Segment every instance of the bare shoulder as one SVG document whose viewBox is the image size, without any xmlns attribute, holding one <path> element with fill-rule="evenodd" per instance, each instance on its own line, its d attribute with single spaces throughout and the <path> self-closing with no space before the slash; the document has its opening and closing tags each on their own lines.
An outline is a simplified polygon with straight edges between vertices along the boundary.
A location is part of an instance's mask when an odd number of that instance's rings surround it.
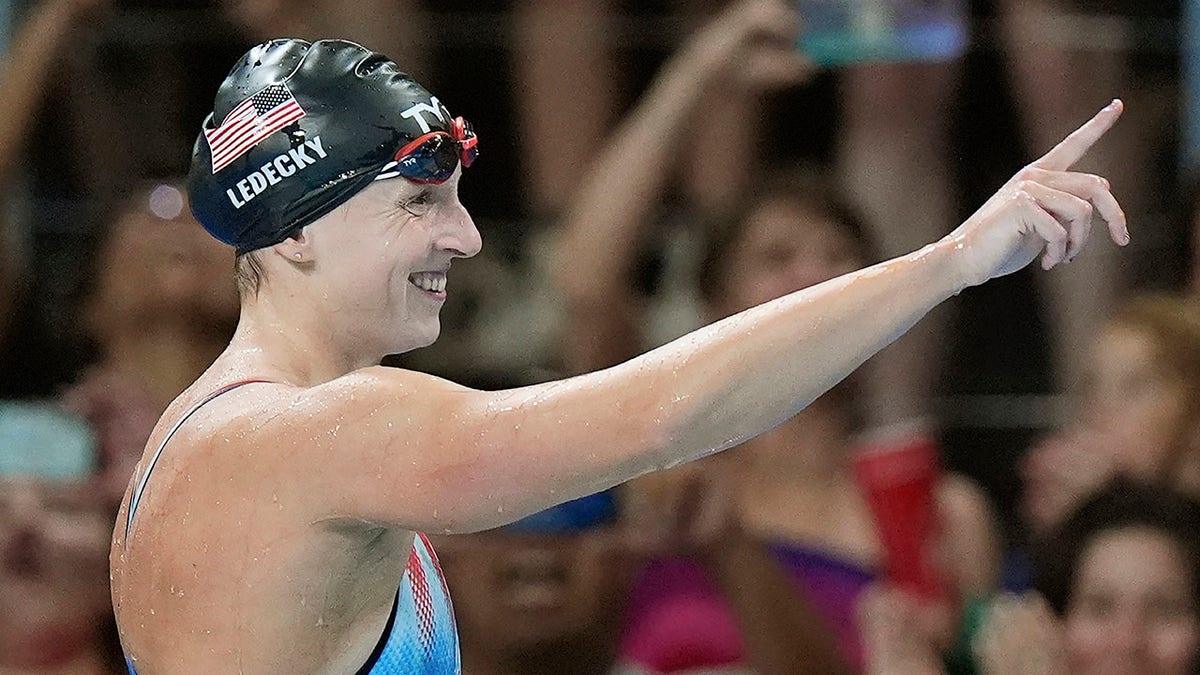
<svg viewBox="0 0 1200 675">
<path fill-rule="evenodd" d="M 310 388 L 280 383 L 256 382 L 225 393 L 198 411 L 179 431 L 173 443 L 198 452 L 232 486 L 271 486 L 271 498 L 297 505 L 294 514 L 316 521 L 328 521 L 336 528 L 353 521 L 371 521 L 375 524 L 417 530 L 423 515 L 434 513 L 426 504 L 437 500 L 437 495 L 422 495 L 421 486 L 433 484 L 427 476 L 438 469 L 430 458 L 450 459 L 449 452 L 436 441 L 455 419 L 464 420 L 473 416 L 465 412 L 478 392 L 426 374 L 391 368 L 378 367 L 359 370 Z M 363 496 L 371 494 L 389 497 L 394 502 L 383 519 L 363 507 Z M 164 420 L 180 419 L 189 404 L 185 402 L 179 411 L 169 411 Z M 403 500 L 411 500 L 413 518 L 406 518 Z M 202 394 L 185 398 L 199 401 Z"/>
</svg>

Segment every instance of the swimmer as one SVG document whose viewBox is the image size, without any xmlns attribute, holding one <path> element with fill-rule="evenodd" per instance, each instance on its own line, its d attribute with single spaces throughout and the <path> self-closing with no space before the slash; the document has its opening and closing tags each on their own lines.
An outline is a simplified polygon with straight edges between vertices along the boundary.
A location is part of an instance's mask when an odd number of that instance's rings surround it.
<svg viewBox="0 0 1200 675">
<path fill-rule="evenodd" d="M 168 408 L 153 433 L 118 514 L 110 555 L 114 608 L 130 670 L 142 675 L 197 673 L 453 673 L 459 670 L 457 636 L 446 586 L 424 532 L 459 533 L 493 528 L 650 472 L 717 452 L 771 428 L 806 406 L 942 301 L 968 287 L 1022 268 L 1039 256 L 1047 270 L 1076 256 L 1088 237 L 1094 211 L 1120 245 L 1129 241 L 1124 216 L 1104 179 L 1068 170 L 1117 121 L 1123 105 L 1117 100 L 1002 187 L 982 208 L 948 236 L 918 251 L 749 309 L 611 369 L 556 382 L 494 392 L 472 390 L 428 375 L 378 366 L 383 356 L 428 345 L 437 337 L 451 263 L 480 251 L 480 235 L 457 195 L 463 170 L 475 160 L 479 141 L 469 125 L 385 57 L 344 41 L 275 40 L 250 49 L 223 82 L 194 149 L 188 201 L 203 227 L 236 250 L 242 304 L 238 328 L 227 350 Z"/>
</svg>

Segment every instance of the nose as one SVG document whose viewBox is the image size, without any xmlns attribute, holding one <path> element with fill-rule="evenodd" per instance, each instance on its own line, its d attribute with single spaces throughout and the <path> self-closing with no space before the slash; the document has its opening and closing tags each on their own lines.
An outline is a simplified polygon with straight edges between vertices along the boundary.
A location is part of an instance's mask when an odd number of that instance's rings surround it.
<svg viewBox="0 0 1200 675">
<path fill-rule="evenodd" d="M 449 252 L 455 257 L 468 258 L 479 253 L 482 247 L 482 238 L 468 211 L 461 203 L 455 200 L 455 207 L 448 215 L 437 242 L 438 248 Z"/>
</svg>

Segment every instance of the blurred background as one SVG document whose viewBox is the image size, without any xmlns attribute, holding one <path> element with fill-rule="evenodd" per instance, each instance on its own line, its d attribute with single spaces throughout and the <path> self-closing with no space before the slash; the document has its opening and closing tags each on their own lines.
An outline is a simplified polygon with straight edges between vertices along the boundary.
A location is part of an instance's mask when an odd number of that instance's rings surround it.
<svg viewBox="0 0 1200 675">
<path fill-rule="evenodd" d="M 1107 176 L 1127 212 L 1133 244 L 1119 253 L 1098 224 L 1090 247 L 1063 270 L 1026 270 L 961 294 L 796 419 L 751 445 L 616 491 L 601 515 L 439 542 L 457 606 L 468 672 L 1100 672 L 1197 672 L 1199 580 L 1193 495 L 1200 494 L 1200 347 L 1197 172 L 1200 167 L 1200 2 L 1100 0 L 739 0 L 0 0 L 0 673 L 117 673 L 123 667 L 111 622 L 105 566 L 113 513 L 158 414 L 224 347 L 238 318 L 231 252 L 209 238 L 189 216 L 183 184 L 197 133 L 223 75 L 250 46 L 270 37 L 348 38 L 389 55 L 480 133 L 482 154 L 460 187 L 485 241 L 484 254 L 457 265 L 437 345 L 387 361 L 484 388 L 517 386 L 609 366 L 736 310 L 917 248 L 949 232 L 1020 168 L 1117 96 L 1129 112 L 1080 168 Z M 1103 607 L 1083 584 L 1101 538 L 1115 562 L 1164 558 L 1158 594 L 1113 580 Z M 1152 533 L 1130 544 L 1111 532 Z"/>
</svg>

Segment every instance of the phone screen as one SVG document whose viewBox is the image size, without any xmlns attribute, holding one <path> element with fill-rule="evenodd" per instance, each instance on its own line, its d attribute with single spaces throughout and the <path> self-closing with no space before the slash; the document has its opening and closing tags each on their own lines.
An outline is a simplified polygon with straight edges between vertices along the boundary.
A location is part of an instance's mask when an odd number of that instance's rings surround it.
<svg viewBox="0 0 1200 675">
<path fill-rule="evenodd" d="M 0 406 L 0 477 L 22 475 L 57 481 L 86 478 L 94 472 L 97 462 L 97 450 L 94 435 L 86 422 L 69 414 L 53 403 L 14 401 L 1 401 Z"/>
<path fill-rule="evenodd" d="M 802 33 L 797 46 L 806 56 L 819 65 L 834 66 L 865 62 L 947 61 L 958 57 L 965 51 L 968 41 L 965 9 L 959 0 L 795 0 L 794 5 L 802 23 Z"/>
</svg>

